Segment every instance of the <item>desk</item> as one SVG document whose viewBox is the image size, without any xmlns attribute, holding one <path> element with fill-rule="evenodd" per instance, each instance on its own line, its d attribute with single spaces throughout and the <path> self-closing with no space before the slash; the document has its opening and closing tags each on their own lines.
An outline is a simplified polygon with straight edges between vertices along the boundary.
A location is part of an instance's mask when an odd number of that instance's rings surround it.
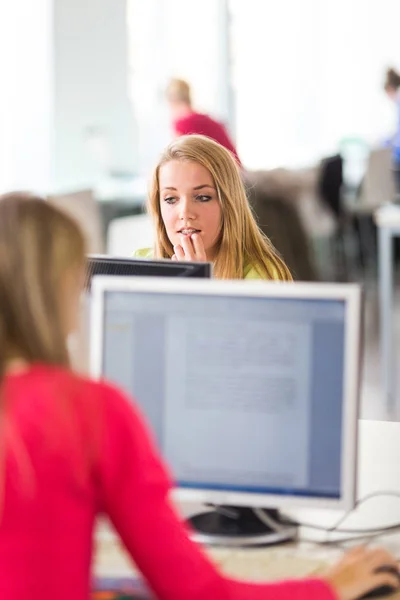
<svg viewBox="0 0 400 600">
<path fill-rule="evenodd" d="M 394 263 L 393 256 L 393 238 L 400 237 L 400 207 L 395 205 L 389 205 L 383 207 L 376 212 L 375 216 L 378 229 L 378 259 L 379 281 L 380 311 L 381 345 L 383 399 L 387 407 L 388 417 L 397 418 L 396 385 L 396 373 L 394 339 L 393 306 L 394 286 L 393 267 Z"/>
<path fill-rule="evenodd" d="M 294 545 L 253 550 L 212 549 L 206 550 L 224 573 L 252 580 L 269 580 L 312 575 L 322 571 L 327 564 L 336 560 L 340 551 L 336 548 L 322 548 L 308 542 L 302 542 Z M 400 422 L 359 421 L 359 442 L 358 497 L 362 497 L 373 492 L 385 490 L 400 492 Z M 95 570 L 98 575 L 126 576 L 133 574 L 133 568 L 128 557 L 120 547 L 114 534 L 105 523 L 98 531 L 98 552 L 95 564 Z M 361 528 L 388 525 L 400 520 L 400 498 L 381 497 L 365 504 L 346 521 L 345 526 L 351 528 Z M 285 511 L 298 520 L 329 526 L 338 520 L 340 514 L 334 511 L 310 510 Z M 393 535 L 380 538 L 378 542 L 383 544 L 400 558 L 400 532 Z M 182 512 L 186 515 L 193 513 L 194 506 L 182 506 Z M 317 532 L 313 532 L 314 540 L 322 535 Z M 311 535 L 307 529 L 307 539 Z"/>
</svg>

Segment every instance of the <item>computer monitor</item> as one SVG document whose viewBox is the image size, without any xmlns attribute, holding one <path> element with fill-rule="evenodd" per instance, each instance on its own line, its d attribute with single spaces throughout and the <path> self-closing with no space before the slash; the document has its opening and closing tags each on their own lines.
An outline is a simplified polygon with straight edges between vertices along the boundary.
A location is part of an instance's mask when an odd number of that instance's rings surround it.
<svg viewBox="0 0 400 600">
<path fill-rule="evenodd" d="M 94 280 L 91 335 L 91 374 L 113 381 L 135 398 L 150 423 L 163 456 L 172 469 L 176 483 L 175 495 L 180 501 L 235 507 L 263 507 L 279 509 L 291 506 L 348 509 L 354 506 L 355 496 L 361 314 L 361 292 L 357 285 L 306 284 L 203 280 L 187 282 L 183 279 L 133 279 L 99 277 Z M 210 534 L 217 530 L 215 513 L 207 523 L 194 521 L 195 527 Z M 216 541 L 204 535 L 202 541 Z"/>
<path fill-rule="evenodd" d="M 174 261 L 167 259 L 141 259 L 114 257 L 102 255 L 89 255 L 87 263 L 87 287 L 90 287 L 91 278 L 98 275 L 127 276 L 142 276 L 200 278 L 210 278 L 212 275 L 212 264 L 200 262 L 188 262 Z"/>
</svg>

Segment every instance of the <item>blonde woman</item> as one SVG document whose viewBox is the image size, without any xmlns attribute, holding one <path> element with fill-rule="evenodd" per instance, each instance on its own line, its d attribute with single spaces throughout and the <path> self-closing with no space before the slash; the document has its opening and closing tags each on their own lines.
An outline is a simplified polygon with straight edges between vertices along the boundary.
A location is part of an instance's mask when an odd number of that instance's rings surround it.
<svg viewBox="0 0 400 600">
<path fill-rule="evenodd" d="M 133 402 L 105 382 L 94 382 L 74 374 L 69 366 L 66 339 L 77 324 L 85 267 L 85 247 L 83 235 L 73 220 L 43 200 L 23 195 L 11 195 L 0 198 L 0 582 L 0 599 L 5 600 L 88 600 L 90 595 L 90 572 L 93 556 L 93 533 L 96 516 L 101 512 L 107 513 L 157 600 L 354 600 L 370 589 L 384 584 L 398 586 L 396 576 L 376 571 L 383 565 L 396 567 L 396 560 L 383 550 L 359 549 L 348 555 L 322 578 L 271 584 L 252 584 L 224 578 L 190 539 L 169 499 L 170 479 L 141 417 Z"/>
<path fill-rule="evenodd" d="M 204 136 L 190 135 L 178 138 L 166 148 L 154 172 L 149 197 L 149 211 L 155 227 L 156 241 L 154 249 L 142 249 L 135 252 L 135 256 L 147 258 L 169 258 L 174 260 L 209 261 L 214 262 L 214 276 L 223 279 L 260 279 L 286 281 L 291 280 L 291 274 L 269 240 L 259 229 L 249 206 L 239 168 L 230 152 L 216 142 Z"/>
</svg>

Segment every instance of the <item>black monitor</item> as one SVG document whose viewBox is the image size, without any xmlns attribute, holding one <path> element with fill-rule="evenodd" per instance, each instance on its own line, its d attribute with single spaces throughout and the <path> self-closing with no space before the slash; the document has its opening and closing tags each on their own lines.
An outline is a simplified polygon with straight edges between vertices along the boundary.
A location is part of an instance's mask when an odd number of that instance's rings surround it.
<svg viewBox="0 0 400 600">
<path fill-rule="evenodd" d="M 167 259 L 149 259 L 127 258 L 114 257 L 102 255 L 89 255 L 87 265 L 87 288 L 90 288 L 90 284 L 92 277 L 96 275 L 135 276 L 177 277 L 212 278 L 212 267 L 211 263 L 196 262 L 186 262 L 174 261 Z"/>
</svg>

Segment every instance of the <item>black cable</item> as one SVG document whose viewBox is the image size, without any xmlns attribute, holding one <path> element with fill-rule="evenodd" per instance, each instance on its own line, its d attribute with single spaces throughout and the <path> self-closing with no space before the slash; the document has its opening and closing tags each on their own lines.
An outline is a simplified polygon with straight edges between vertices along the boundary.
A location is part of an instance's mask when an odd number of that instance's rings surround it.
<svg viewBox="0 0 400 600">
<path fill-rule="evenodd" d="M 368 494 L 362 498 L 356 501 L 354 508 L 347 512 L 331 529 L 331 531 L 338 531 L 340 526 L 357 508 L 369 500 L 378 497 L 394 497 L 400 500 L 400 492 L 389 490 L 382 490 L 384 491 L 375 492 Z M 397 528 L 400 524 L 398 523 L 393 525 L 389 526 L 382 527 L 381 530 L 387 530 Z M 379 528 L 373 528 L 358 530 L 362 532 L 368 531 L 372 532 L 380 530 Z M 353 531 L 356 532 L 356 530 Z"/>
<path fill-rule="evenodd" d="M 334 525 L 329 527 L 296 521 L 292 521 L 292 524 L 300 527 L 322 531 L 329 533 L 335 532 L 339 533 L 358 534 L 376 534 L 388 532 L 400 529 L 400 522 L 390 525 L 382 527 L 355 529 L 340 528 L 340 525 L 358 508 L 367 501 L 374 498 L 384 496 L 400 498 L 400 492 L 392 491 L 382 491 L 369 494 L 359 500 L 357 500 L 354 507 L 343 515 Z"/>
<path fill-rule="evenodd" d="M 309 529 L 313 529 L 327 533 L 339 533 L 360 535 L 364 534 L 371 535 L 388 532 L 400 529 L 400 522 L 396 523 L 386 526 L 371 528 L 355 529 L 347 529 L 331 528 L 310 524 L 304 523 L 294 522 L 290 524 Z"/>
<path fill-rule="evenodd" d="M 365 532 L 362 534 L 345 537 L 337 537 L 333 539 L 324 539 L 322 540 L 306 538 L 307 537 L 300 536 L 300 541 L 323 546 L 330 546 L 346 544 L 352 542 L 358 542 L 362 540 L 375 538 L 379 537 L 383 534 L 388 535 L 396 533 L 400 530 L 400 526 L 394 527 L 387 531 L 379 530 L 375 532 Z"/>
</svg>

